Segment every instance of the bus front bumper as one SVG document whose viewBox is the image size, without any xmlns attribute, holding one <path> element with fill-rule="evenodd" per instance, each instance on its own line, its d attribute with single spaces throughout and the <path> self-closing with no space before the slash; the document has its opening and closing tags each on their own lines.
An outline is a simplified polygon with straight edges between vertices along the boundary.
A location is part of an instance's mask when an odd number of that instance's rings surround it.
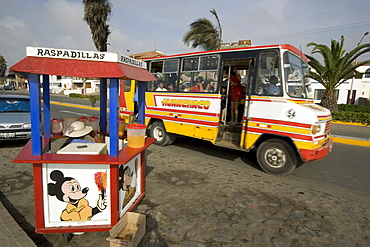
<svg viewBox="0 0 370 247">
<path fill-rule="evenodd" d="M 305 149 L 301 149 L 299 150 L 301 157 L 304 162 L 309 162 L 322 159 L 330 153 L 328 152 L 331 152 L 333 146 L 333 142 L 332 138 L 329 138 L 327 142 L 322 146 L 316 149 L 311 150 Z"/>
</svg>

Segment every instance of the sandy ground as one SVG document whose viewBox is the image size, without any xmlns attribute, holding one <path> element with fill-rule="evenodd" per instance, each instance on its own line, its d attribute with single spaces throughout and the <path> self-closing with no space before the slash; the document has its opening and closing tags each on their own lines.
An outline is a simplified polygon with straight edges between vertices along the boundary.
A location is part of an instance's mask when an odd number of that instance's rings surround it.
<svg viewBox="0 0 370 247">
<path fill-rule="evenodd" d="M 169 148 L 164 148 L 152 145 L 147 151 L 147 180 L 146 195 L 136 211 L 147 215 L 147 233 L 139 246 L 275 246 L 370 246 L 370 199 L 356 196 L 340 189 L 321 188 L 320 186 L 302 181 L 301 183 L 288 180 L 269 179 L 269 176 L 259 171 L 252 173 L 238 169 L 233 163 L 218 159 L 207 160 L 201 157 L 187 155 L 179 153 L 171 153 Z M 33 187 L 32 166 L 28 164 L 13 164 L 12 160 L 25 143 L 0 143 L 1 160 L 0 165 L 0 196 L 2 202 L 21 226 L 38 246 L 110 246 L 106 240 L 108 232 L 86 233 L 80 236 L 74 236 L 70 242 L 65 243 L 61 234 L 47 234 L 41 235 L 34 232 L 35 220 L 33 198 Z"/>
</svg>

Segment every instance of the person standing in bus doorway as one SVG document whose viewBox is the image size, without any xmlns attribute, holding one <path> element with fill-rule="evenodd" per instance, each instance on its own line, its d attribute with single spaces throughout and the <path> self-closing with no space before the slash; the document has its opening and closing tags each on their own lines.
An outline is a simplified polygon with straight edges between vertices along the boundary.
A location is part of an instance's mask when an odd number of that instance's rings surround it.
<svg viewBox="0 0 370 247">
<path fill-rule="evenodd" d="M 230 107 L 231 119 L 229 123 L 230 124 L 237 124 L 238 122 L 238 108 L 241 98 L 242 100 L 243 94 L 243 88 L 241 84 L 241 80 L 239 75 L 233 70 L 232 69 L 231 74 L 231 75 L 229 79 L 230 85 L 230 102 L 231 100 Z"/>
<path fill-rule="evenodd" d="M 221 90 L 221 114 L 220 123 L 225 124 L 226 122 L 226 115 L 227 95 L 226 97 L 227 92 L 226 87 L 222 87 Z"/>
</svg>

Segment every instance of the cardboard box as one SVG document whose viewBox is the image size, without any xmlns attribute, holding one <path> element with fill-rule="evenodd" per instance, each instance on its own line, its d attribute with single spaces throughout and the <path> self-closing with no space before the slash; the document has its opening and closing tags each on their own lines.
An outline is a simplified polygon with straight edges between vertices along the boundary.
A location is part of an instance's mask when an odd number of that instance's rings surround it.
<svg viewBox="0 0 370 247">
<path fill-rule="evenodd" d="M 106 239 L 110 242 L 110 247 L 136 247 L 144 236 L 146 232 L 146 216 L 142 214 L 130 212 L 127 212 L 117 223 L 109 232 L 110 236 Z"/>
</svg>

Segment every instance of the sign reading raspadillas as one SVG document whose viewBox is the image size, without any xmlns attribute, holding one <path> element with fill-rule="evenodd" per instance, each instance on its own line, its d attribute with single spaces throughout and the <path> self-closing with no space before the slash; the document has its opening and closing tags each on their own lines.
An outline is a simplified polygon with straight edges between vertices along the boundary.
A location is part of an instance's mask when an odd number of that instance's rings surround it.
<svg viewBox="0 0 370 247">
<path fill-rule="evenodd" d="M 94 61 L 113 62 L 117 62 L 137 67 L 146 69 L 146 63 L 142 61 L 117 53 L 108 52 L 88 51 L 83 50 L 63 49 L 50 48 L 36 47 L 26 47 L 26 56 L 38 57 L 53 58 L 68 59 L 85 60 Z"/>
</svg>

